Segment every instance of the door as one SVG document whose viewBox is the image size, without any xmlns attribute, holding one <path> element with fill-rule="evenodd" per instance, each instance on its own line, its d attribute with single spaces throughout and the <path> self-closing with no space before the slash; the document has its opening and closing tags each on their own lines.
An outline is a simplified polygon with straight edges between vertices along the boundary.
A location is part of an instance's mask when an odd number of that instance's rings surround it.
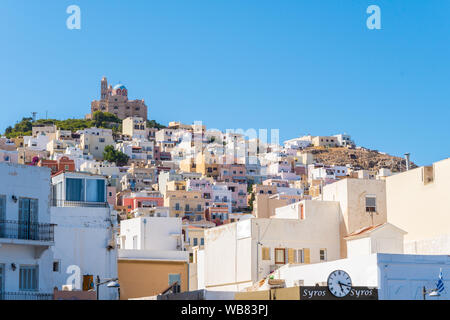
<svg viewBox="0 0 450 320">
<path fill-rule="evenodd" d="M 18 233 L 19 239 L 34 240 L 38 240 L 38 223 L 37 225 L 38 217 L 38 199 L 20 198 L 19 201 L 19 210 Z"/>
<path fill-rule="evenodd" d="M 181 292 L 181 274 L 169 274 L 169 286 L 173 285 L 176 281 L 177 285 L 174 288 L 173 293 L 177 293 Z"/>
<path fill-rule="evenodd" d="M 0 238 L 4 238 L 6 235 L 5 228 L 6 230 L 6 196 L 4 195 L 0 195 Z"/>
<path fill-rule="evenodd" d="M 4 300 L 3 294 L 4 290 L 4 286 L 5 278 L 4 273 L 5 273 L 4 269 L 5 270 L 4 264 L 0 264 L 0 300 Z"/>
</svg>

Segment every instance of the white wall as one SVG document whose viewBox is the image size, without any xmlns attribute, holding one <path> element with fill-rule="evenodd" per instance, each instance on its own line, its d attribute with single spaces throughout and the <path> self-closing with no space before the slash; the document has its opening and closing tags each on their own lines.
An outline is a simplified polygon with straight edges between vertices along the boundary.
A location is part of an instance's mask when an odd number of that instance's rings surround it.
<svg viewBox="0 0 450 320">
<path fill-rule="evenodd" d="M 290 219 L 258 219 L 254 218 L 206 230 L 205 231 L 205 288 L 211 290 L 238 291 L 246 287 L 251 286 L 253 282 L 266 276 L 275 264 L 274 249 L 279 248 L 301 249 L 310 248 L 311 263 L 320 262 L 320 249 L 326 248 L 329 261 L 340 258 L 339 231 L 339 220 L 338 211 L 328 212 L 319 210 L 310 214 L 309 219 L 302 220 Z M 270 248 L 270 260 L 262 260 L 262 247 Z M 256 257 L 256 244 L 259 239 L 258 264 Z M 257 278 L 257 269 L 260 273 Z"/>
<path fill-rule="evenodd" d="M 181 240 L 179 236 L 182 232 L 182 223 L 181 218 L 163 217 L 140 217 L 132 219 L 124 220 L 120 222 L 120 226 L 121 246 L 125 238 L 124 246 L 120 249 L 155 250 L 179 250 L 178 245 L 181 245 Z M 133 237 L 137 235 L 137 248 L 133 248 Z"/>
<path fill-rule="evenodd" d="M 94 275 L 94 280 L 98 274 L 101 280 L 109 278 L 117 278 L 117 248 L 107 250 L 108 243 L 113 239 L 112 229 L 111 210 L 107 208 L 65 207 L 52 207 L 51 211 L 52 223 L 58 224 L 55 228 L 55 245 L 53 249 L 55 260 L 60 260 L 61 270 L 59 273 L 55 273 L 55 284 L 60 290 L 62 285 L 66 284 L 69 276 L 66 272 L 68 267 L 72 265 L 79 266 L 81 273 L 81 277 L 84 275 Z M 111 289 L 101 285 L 100 292 L 100 299 L 106 299 L 108 300 L 117 298 L 117 289 Z"/>
<path fill-rule="evenodd" d="M 362 237 L 347 240 L 347 256 L 349 257 L 361 255 L 366 255 L 374 253 L 383 253 L 402 254 L 403 252 L 404 235 L 402 231 L 389 224 L 387 224 Z"/>
<path fill-rule="evenodd" d="M 414 169 L 391 176 L 386 178 L 387 202 L 387 218 L 389 222 L 408 232 L 404 240 L 417 242 L 417 250 L 413 253 L 424 254 L 450 254 L 450 242 L 442 241 L 446 236 L 450 236 L 450 205 L 448 200 L 450 193 L 450 159 L 446 159 L 433 164 L 433 173 L 434 181 L 425 184 L 423 180 L 423 167 Z M 434 241 L 435 245 L 429 245 Z"/>
<path fill-rule="evenodd" d="M 9 163 L 0 163 L 0 175 L 2 182 L 0 185 L 0 195 L 6 196 L 6 220 L 18 221 L 19 213 L 19 201 L 14 202 L 12 198 L 13 194 L 17 199 L 24 197 L 38 199 L 38 223 L 50 223 L 49 196 L 50 198 L 50 169 L 39 167 L 21 165 Z M 53 259 L 53 252 L 47 248 L 53 243 L 30 240 L 24 240 L 0 238 L 0 264 L 4 265 L 5 284 L 4 289 L 5 292 L 19 292 L 19 271 L 21 265 L 37 265 L 39 274 L 38 283 L 38 293 L 52 293 L 53 283 L 52 265 Z M 16 264 L 16 271 L 12 270 L 12 263 Z"/>
<path fill-rule="evenodd" d="M 329 274 L 335 270 L 345 270 L 351 277 L 353 286 L 379 287 L 379 299 L 383 300 L 398 299 L 423 300 L 422 287 L 424 286 L 428 289 L 435 288 L 441 267 L 443 273 L 444 283 L 446 290 L 442 293 L 440 297 L 427 297 L 428 300 L 438 299 L 441 300 L 446 300 L 450 299 L 450 257 L 446 256 L 427 255 L 373 254 L 371 255 L 361 256 L 324 263 L 313 265 L 306 265 L 298 266 L 288 265 L 281 268 L 275 272 L 275 278 L 280 279 L 284 279 L 288 288 L 294 286 L 294 281 L 299 280 L 303 280 L 305 286 L 313 286 L 317 283 L 326 282 Z"/>
</svg>

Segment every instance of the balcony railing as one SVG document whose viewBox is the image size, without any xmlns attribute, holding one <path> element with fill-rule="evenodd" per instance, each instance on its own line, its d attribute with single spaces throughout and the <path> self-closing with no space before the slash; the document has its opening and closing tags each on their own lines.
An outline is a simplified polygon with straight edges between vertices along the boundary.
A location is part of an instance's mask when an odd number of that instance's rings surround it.
<svg viewBox="0 0 450 320">
<path fill-rule="evenodd" d="M 51 206 L 56 207 L 87 207 L 104 208 L 109 207 L 109 203 L 107 202 L 95 202 L 75 201 L 62 200 L 56 199 L 52 199 L 51 204 Z"/>
<path fill-rule="evenodd" d="M 44 293 L 24 292 L 0 292 L 0 300 L 53 300 L 53 294 L 49 293 Z"/>
<path fill-rule="evenodd" d="M 30 223 L 17 221 L 5 220 L 0 220 L 0 238 L 13 239 L 25 240 L 44 241 L 54 241 L 54 224 L 40 223 Z"/>
</svg>

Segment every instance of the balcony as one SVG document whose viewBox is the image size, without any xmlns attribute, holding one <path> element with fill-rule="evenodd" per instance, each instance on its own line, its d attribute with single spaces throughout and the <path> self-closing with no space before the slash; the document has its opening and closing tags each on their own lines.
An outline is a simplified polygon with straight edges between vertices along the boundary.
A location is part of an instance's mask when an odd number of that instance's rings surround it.
<svg viewBox="0 0 450 320">
<path fill-rule="evenodd" d="M 7 220 L 0 220 L 0 239 L 7 239 L 31 241 L 44 242 L 54 242 L 54 224 L 42 223 L 31 223 L 15 221 Z"/>
<path fill-rule="evenodd" d="M 24 292 L 0 292 L 0 300 L 53 300 L 53 294 L 49 293 L 44 293 Z"/>
<path fill-rule="evenodd" d="M 101 208 L 105 208 L 109 207 L 109 203 L 107 202 L 95 202 L 75 201 L 62 200 L 56 199 L 52 199 L 51 204 L 52 207 L 80 207 Z"/>
</svg>

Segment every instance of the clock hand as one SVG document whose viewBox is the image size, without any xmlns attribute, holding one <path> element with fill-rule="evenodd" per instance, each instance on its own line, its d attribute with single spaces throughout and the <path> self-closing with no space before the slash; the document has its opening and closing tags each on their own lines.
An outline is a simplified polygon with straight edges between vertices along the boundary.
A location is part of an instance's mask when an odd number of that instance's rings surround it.
<svg viewBox="0 0 450 320">
<path fill-rule="evenodd" d="M 343 285 L 349 287 L 351 287 L 351 285 L 346 284 L 339 282 L 337 283 L 342 286 Z"/>
</svg>

